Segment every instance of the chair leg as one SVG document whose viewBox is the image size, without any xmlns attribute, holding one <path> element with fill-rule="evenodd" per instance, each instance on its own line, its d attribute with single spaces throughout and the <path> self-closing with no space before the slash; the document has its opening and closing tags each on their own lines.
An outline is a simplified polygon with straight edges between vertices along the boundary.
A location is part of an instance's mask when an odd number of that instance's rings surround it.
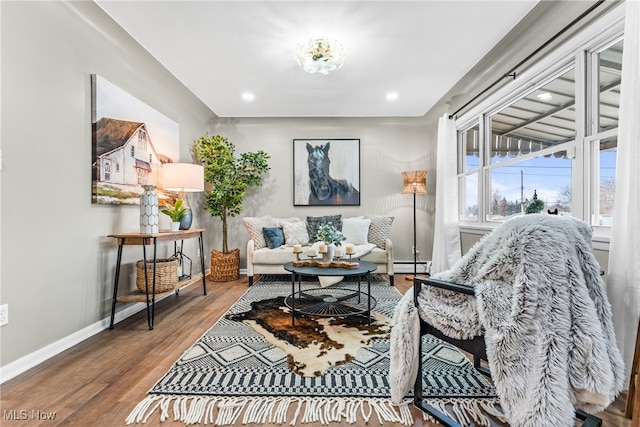
<svg viewBox="0 0 640 427">
<path fill-rule="evenodd" d="M 587 413 L 581 410 L 576 410 L 576 417 L 581 420 L 583 421 L 582 427 L 600 427 L 602 424 L 602 419 L 599 418 L 593 415 Z"/>
</svg>

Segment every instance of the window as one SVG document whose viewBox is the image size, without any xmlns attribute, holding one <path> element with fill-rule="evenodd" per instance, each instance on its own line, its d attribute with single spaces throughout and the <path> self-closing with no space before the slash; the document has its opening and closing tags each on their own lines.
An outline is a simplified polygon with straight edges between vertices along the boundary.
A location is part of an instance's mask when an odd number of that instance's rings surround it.
<svg viewBox="0 0 640 427">
<path fill-rule="evenodd" d="M 560 47 L 553 57 L 532 66 L 528 75 L 508 85 L 475 109 L 473 113 L 458 119 L 458 171 L 460 220 L 467 225 L 501 222 L 515 215 L 522 215 L 535 198 L 544 203 L 543 212 L 552 211 L 578 217 L 597 227 L 610 227 L 614 195 L 622 54 L 621 26 L 600 24 L 606 31 L 591 28 L 592 35 L 582 33 L 580 42 L 573 43 L 573 47 Z"/>
</svg>

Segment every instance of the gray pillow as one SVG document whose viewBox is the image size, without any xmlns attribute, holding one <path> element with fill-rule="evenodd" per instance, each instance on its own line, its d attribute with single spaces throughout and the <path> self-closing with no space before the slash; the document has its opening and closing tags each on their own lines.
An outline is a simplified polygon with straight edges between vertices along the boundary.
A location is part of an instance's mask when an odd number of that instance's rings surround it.
<svg viewBox="0 0 640 427">
<path fill-rule="evenodd" d="M 307 230 L 309 237 L 309 241 L 312 243 L 317 241 L 316 235 L 321 224 L 329 223 L 341 231 L 342 227 L 341 214 L 337 215 L 315 217 L 306 216 L 306 224 Z"/>
<path fill-rule="evenodd" d="M 373 243 L 378 247 L 382 249 L 386 249 L 386 240 L 390 233 L 394 217 L 388 216 L 365 215 L 365 218 L 371 219 L 371 223 L 369 228 L 368 239 L 369 243 Z"/>
</svg>

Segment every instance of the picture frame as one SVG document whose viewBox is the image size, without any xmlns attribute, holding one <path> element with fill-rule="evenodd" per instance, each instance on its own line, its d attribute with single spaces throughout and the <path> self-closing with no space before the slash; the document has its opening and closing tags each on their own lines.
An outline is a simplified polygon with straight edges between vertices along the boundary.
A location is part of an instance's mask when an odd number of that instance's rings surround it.
<svg viewBox="0 0 640 427">
<path fill-rule="evenodd" d="M 360 206 L 360 139 L 293 139 L 293 190 L 294 206 Z"/>
<path fill-rule="evenodd" d="M 91 74 L 91 93 L 92 157 L 91 161 L 92 177 L 92 204 L 133 205 L 140 204 L 140 194 L 144 191 L 142 185 L 152 185 L 156 187 L 154 193 L 159 197 L 159 205 L 166 205 L 167 201 L 175 202 L 178 193 L 164 190 L 162 169 L 164 164 L 178 161 L 180 144 L 178 123 L 99 75 Z"/>
</svg>

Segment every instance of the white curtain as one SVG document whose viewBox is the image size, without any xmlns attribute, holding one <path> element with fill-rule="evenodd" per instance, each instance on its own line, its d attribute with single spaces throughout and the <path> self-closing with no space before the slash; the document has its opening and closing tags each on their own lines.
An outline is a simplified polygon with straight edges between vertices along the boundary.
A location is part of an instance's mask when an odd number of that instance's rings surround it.
<svg viewBox="0 0 640 427">
<path fill-rule="evenodd" d="M 437 149 L 435 224 L 431 274 L 447 270 L 461 257 L 458 206 L 457 160 L 457 145 L 455 124 L 454 120 L 448 118 L 448 113 L 439 118 Z"/>
<path fill-rule="evenodd" d="M 623 50 L 618 142 L 614 204 L 609 257 L 609 270 L 607 284 L 608 295 L 612 306 L 617 342 L 625 362 L 628 382 L 630 374 L 640 311 L 640 183 L 638 176 L 638 165 L 640 165 L 640 78 L 640 1 L 626 1 L 626 11 Z"/>
</svg>

